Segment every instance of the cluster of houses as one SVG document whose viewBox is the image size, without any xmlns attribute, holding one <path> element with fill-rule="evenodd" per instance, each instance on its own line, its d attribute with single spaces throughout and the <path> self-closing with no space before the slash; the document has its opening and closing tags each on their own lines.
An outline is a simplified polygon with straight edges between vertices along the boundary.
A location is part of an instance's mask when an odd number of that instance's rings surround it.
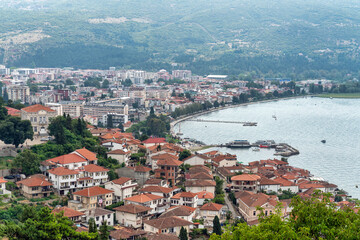
<svg viewBox="0 0 360 240">
<path fill-rule="evenodd" d="M 98 165 L 98 159 L 96 154 L 84 148 L 78 149 L 71 153 L 42 161 L 40 168 L 41 174 L 33 175 L 15 183 L 26 198 L 43 198 L 54 194 L 68 198 L 67 206 L 57 207 L 53 210 L 56 214 L 61 212 L 78 226 L 80 231 L 86 231 L 89 219 L 93 218 L 98 227 L 105 221 L 107 225 L 116 227 L 110 234 L 111 239 L 133 239 L 145 237 L 149 239 L 177 239 L 181 228 L 186 228 L 188 233 L 195 228 L 211 228 L 216 215 L 223 222 L 229 210 L 235 208 L 235 214 L 240 216 L 250 225 L 257 224 L 260 213 L 258 207 L 262 208 L 265 215 L 273 214 L 281 202 L 281 214 L 286 218 L 291 212 L 290 199 L 279 200 L 278 195 L 288 192 L 309 198 L 315 190 L 334 194 L 338 186 L 324 181 L 314 179 L 309 171 L 290 166 L 287 162 L 275 159 L 251 162 L 247 165 L 240 164 L 236 155 L 226 154 L 216 151 L 192 154 L 184 159 L 179 158 L 184 149 L 177 145 L 166 142 L 165 138 L 149 138 L 143 142 L 134 138 L 133 134 L 122 132 L 118 129 L 95 128 L 89 125 L 88 128 L 93 135 L 99 137 L 101 145 L 108 149 L 107 156 L 116 160 L 122 167 L 115 170 L 119 178 L 109 180 L 108 169 Z M 215 203 L 216 191 L 216 183 L 214 175 L 224 179 L 224 190 L 233 193 L 236 203 L 231 206 Z M 132 159 L 131 154 L 140 152 L 144 153 L 142 159 Z M 4 179 L 0 179 L 1 191 L 6 191 Z M 338 206 L 349 205 L 350 203 L 343 201 Z M 37 106 L 40 112 L 45 110 Z"/>
</svg>

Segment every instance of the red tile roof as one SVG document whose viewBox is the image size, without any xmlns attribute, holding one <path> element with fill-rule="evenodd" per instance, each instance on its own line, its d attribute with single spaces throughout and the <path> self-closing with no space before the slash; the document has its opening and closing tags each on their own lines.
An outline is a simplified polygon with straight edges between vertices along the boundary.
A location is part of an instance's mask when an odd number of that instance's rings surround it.
<svg viewBox="0 0 360 240">
<path fill-rule="evenodd" d="M 20 116 L 21 112 L 20 110 L 13 108 L 5 106 L 5 107 L 7 110 L 8 115 L 15 116 Z"/>
<path fill-rule="evenodd" d="M 199 199 L 212 199 L 214 198 L 214 194 L 206 191 L 203 191 L 195 193 L 197 194 Z"/>
<path fill-rule="evenodd" d="M 131 181 L 131 178 L 123 177 L 121 177 L 119 178 L 111 181 L 115 184 L 117 184 L 121 185 L 129 181 Z"/>
<path fill-rule="evenodd" d="M 89 161 L 92 161 L 97 160 L 96 153 L 94 153 L 86 149 L 87 148 L 81 148 L 83 149 L 79 149 L 75 151 Z"/>
<path fill-rule="evenodd" d="M 158 160 L 157 163 L 158 166 L 179 166 L 183 164 L 183 162 L 181 161 L 171 159 L 167 159 L 165 160 Z"/>
<path fill-rule="evenodd" d="M 72 175 L 79 174 L 77 171 L 68 169 L 69 168 L 60 167 L 59 167 L 52 169 L 48 170 L 49 173 L 60 176 L 68 175 Z"/>
<path fill-rule="evenodd" d="M 24 180 L 20 181 L 19 181 L 15 184 L 20 185 L 24 185 L 30 187 L 39 187 L 48 186 L 52 186 L 53 184 L 45 180 L 40 178 L 35 177 L 33 178 L 28 178 Z"/>
<path fill-rule="evenodd" d="M 136 172 L 148 172 L 152 170 L 153 169 L 140 165 L 138 165 L 133 168 L 135 171 Z"/>
<path fill-rule="evenodd" d="M 103 167 L 93 164 L 88 164 L 90 165 L 87 165 L 83 167 L 86 172 L 105 172 L 109 171 L 109 170 Z"/>
<path fill-rule="evenodd" d="M 40 112 L 38 111 L 43 110 L 49 112 L 54 112 L 56 111 L 48 107 L 42 106 L 44 105 L 37 104 L 35 105 L 34 105 L 20 109 L 26 112 Z"/>
<path fill-rule="evenodd" d="M 166 139 L 164 138 L 149 138 L 144 141 L 143 142 L 143 143 L 147 143 L 151 144 L 152 143 L 156 144 L 159 143 L 166 143 Z"/>
<path fill-rule="evenodd" d="M 78 195 L 86 197 L 89 197 L 101 195 L 113 193 L 114 191 L 106 189 L 96 186 L 88 188 L 72 193 L 74 194 L 72 195 Z"/>
<path fill-rule="evenodd" d="M 61 164 L 61 165 L 73 163 L 86 162 L 86 160 L 78 155 L 74 153 L 70 153 L 72 154 L 68 154 L 57 157 L 50 159 L 46 160 L 47 162 L 51 162 Z"/>
<path fill-rule="evenodd" d="M 5 178 L 2 177 L 0 177 L 0 183 L 6 183 L 9 182 L 3 179 Z"/>
<path fill-rule="evenodd" d="M 144 194 L 137 195 L 130 197 L 126 198 L 123 200 L 134 202 L 143 203 L 155 200 L 161 199 L 163 197 L 152 194 L 146 194 L 146 193 Z"/>
<path fill-rule="evenodd" d="M 154 219 L 146 221 L 143 223 L 149 225 L 158 229 L 164 229 L 177 227 L 184 226 L 188 226 L 193 225 L 193 223 L 178 217 L 175 216 L 169 217 Z"/>
<path fill-rule="evenodd" d="M 51 212 L 54 213 L 58 213 L 63 212 L 63 214 L 64 216 L 69 218 L 74 217 L 86 215 L 84 213 L 77 211 L 67 207 L 59 207 L 61 208 L 56 208 Z"/>
<path fill-rule="evenodd" d="M 122 155 L 126 155 L 130 153 L 124 151 L 120 149 L 118 149 L 108 152 L 108 154 Z"/>
<path fill-rule="evenodd" d="M 190 192 L 182 192 L 178 193 L 172 197 L 170 198 L 175 199 L 180 199 L 181 197 L 185 198 L 183 197 L 188 198 L 193 198 L 197 196 L 197 194 Z"/>
<path fill-rule="evenodd" d="M 253 174 L 240 174 L 242 175 L 237 175 L 232 177 L 231 180 L 234 181 L 256 181 L 260 180 L 261 177 L 257 175 Z"/>
<path fill-rule="evenodd" d="M 214 203 L 212 202 L 210 202 L 205 204 L 199 209 L 201 210 L 216 211 L 220 211 L 222 209 L 223 205 Z"/>
<path fill-rule="evenodd" d="M 114 210 L 122 212 L 132 213 L 134 214 L 148 211 L 152 210 L 152 208 L 140 205 L 134 204 L 125 204 L 127 205 L 120 206 L 113 209 Z"/>
<path fill-rule="evenodd" d="M 168 188 L 159 186 L 148 186 L 146 187 L 145 187 L 139 190 L 139 192 L 152 192 L 163 193 L 167 193 L 165 194 L 172 192 L 173 190 L 172 188 Z"/>
</svg>

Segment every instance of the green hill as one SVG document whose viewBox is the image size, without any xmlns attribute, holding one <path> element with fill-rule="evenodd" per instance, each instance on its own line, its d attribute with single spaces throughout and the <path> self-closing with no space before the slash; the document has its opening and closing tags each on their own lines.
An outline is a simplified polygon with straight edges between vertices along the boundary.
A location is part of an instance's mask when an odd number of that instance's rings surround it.
<svg viewBox="0 0 360 240">
<path fill-rule="evenodd" d="M 0 0 L 0 14 L 2 22 L 0 26 L 0 61 L 10 66 L 47 67 L 107 68 L 111 66 L 155 70 L 164 67 L 170 69 L 170 63 L 176 63 L 182 68 L 188 68 L 199 74 L 214 73 L 225 73 L 233 75 L 253 71 L 259 74 L 311 77 L 323 76 L 331 78 L 340 78 L 351 72 L 351 77 L 358 77 L 360 26 L 360 5 L 358 1 L 322 0 L 315 1 L 299 0 L 280 0 L 276 1 L 262 0 L 205 0 L 191 1 L 159 0 L 155 1 L 143 0 L 109 0 L 105 1 L 85 0 L 30 0 L 25 2 L 18 0 Z"/>
</svg>

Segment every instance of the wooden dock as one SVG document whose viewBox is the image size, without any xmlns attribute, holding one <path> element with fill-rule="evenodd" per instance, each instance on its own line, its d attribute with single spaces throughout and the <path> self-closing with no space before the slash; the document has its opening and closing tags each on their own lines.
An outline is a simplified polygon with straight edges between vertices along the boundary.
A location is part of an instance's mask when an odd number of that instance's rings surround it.
<svg viewBox="0 0 360 240">
<path fill-rule="evenodd" d="M 238 124 L 242 124 L 244 126 L 257 126 L 257 122 L 251 122 L 235 121 L 231 121 L 217 120 L 213 120 L 197 119 L 187 119 L 189 120 L 185 120 L 188 121 L 201 122 L 218 123 L 223 123 Z"/>
</svg>

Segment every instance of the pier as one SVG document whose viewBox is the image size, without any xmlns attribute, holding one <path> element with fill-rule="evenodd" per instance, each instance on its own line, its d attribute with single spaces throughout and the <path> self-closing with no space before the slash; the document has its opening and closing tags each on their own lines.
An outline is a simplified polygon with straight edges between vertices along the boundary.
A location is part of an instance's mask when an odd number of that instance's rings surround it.
<svg viewBox="0 0 360 240">
<path fill-rule="evenodd" d="M 234 121 L 229 121 L 217 120 L 213 120 L 197 119 L 187 119 L 186 121 L 202 122 L 219 123 L 223 123 L 238 124 L 242 124 L 244 126 L 257 126 L 257 122 L 250 122 Z"/>
</svg>

